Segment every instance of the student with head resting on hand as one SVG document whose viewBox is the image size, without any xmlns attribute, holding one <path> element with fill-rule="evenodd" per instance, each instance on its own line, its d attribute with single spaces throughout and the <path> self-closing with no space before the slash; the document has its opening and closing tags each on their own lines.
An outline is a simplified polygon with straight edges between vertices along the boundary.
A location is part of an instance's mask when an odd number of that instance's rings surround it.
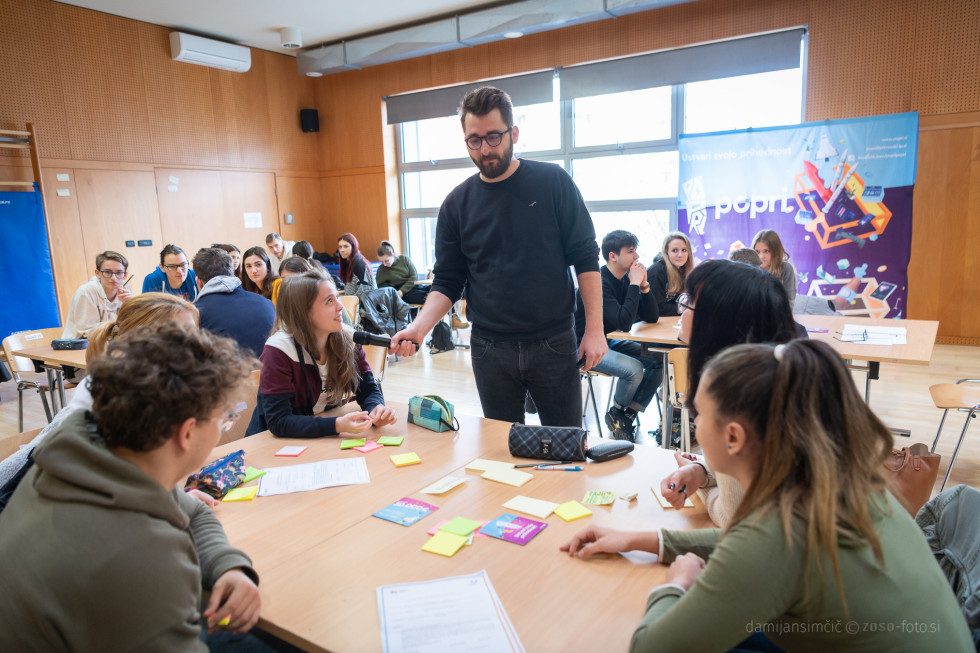
<svg viewBox="0 0 980 653">
<path fill-rule="evenodd" d="M 669 565 L 666 583 L 650 592 L 644 617 L 632 638 L 630 651 L 728 651 L 759 630 L 786 651 L 974 651 L 973 643 L 961 610 L 920 529 L 888 488 L 882 468 L 892 449 L 892 435 L 858 394 L 846 366 L 835 351 L 823 342 L 796 340 L 789 343 L 737 345 L 720 353 L 706 366 L 694 400 L 699 441 L 712 468 L 736 478 L 746 495 L 727 528 L 686 531 L 622 532 L 598 526 L 588 527 L 560 548 L 583 559 L 601 553 L 643 550 L 658 554 L 660 562 Z M 903 627 L 910 622 L 928 627 Z"/>
<path fill-rule="evenodd" d="M 353 342 L 351 329 L 343 325 L 342 314 L 344 310 L 332 281 L 315 271 L 293 277 L 283 284 L 278 303 L 275 331 L 268 339 L 260 359 L 262 364 L 258 402 L 246 434 L 250 435 L 269 429 L 276 437 L 309 438 L 367 431 L 372 425 L 379 426 L 395 423 L 395 413 L 385 406 L 382 392 L 366 360 L 362 347 Z M 346 403 L 355 399 L 361 410 L 337 417 L 322 417 L 317 414 Z"/>
<path fill-rule="evenodd" d="M 94 359 L 89 368 L 92 410 L 72 413 L 36 451 L 36 461 L 2 515 L 0 582 L 6 599 L 0 603 L 0 651 L 59 650 L 96 651 L 144 650 L 207 651 L 200 630 L 246 633 L 257 623 L 261 607 L 256 574 L 247 555 L 230 545 L 214 513 L 182 490 L 185 478 L 208 460 L 222 432 L 231 426 L 238 394 L 256 363 L 229 340 L 170 321 L 155 329 L 144 326 L 112 340 L 105 354 Z M 202 589 L 212 592 L 206 604 L 202 604 Z"/>
<path fill-rule="evenodd" d="M 776 277 L 782 284 L 786 291 L 790 303 L 792 306 L 796 298 L 798 280 L 795 268 L 789 261 L 790 256 L 785 250 L 779 236 L 776 231 L 764 229 L 758 232 L 753 239 L 752 244 L 753 249 L 758 253 L 762 262 L 761 268 Z"/>
<path fill-rule="evenodd" d="M 752 342 L 786 343 L 797 336 L 789 304 L 778 280 L 758 268 L 726 260 L 709 260 L 696 267 L 687 278 L 686 293 L 679 297 L 678 304 L 682 311 L 678 339 L 690 347 L 688 362 L 689 391 L 686 397 L 690 409 L 707 360 L 730 345 Z M 661 490 L 665 498 L 676 508 L 681 508 L 689 495 L 697 491 L 713 522 L 725 527 L 741 500 L 743 492 L 734 479 L 723 474 L 714 474 L 702 457 L 678 452 L 674 455 L 681 467 L 661 481 Z"/>
<path fill-rule="evenodd" d="M 124 284 L 128 268 L 128 260 L 122 255 L 113 251 L 105 251 L 96 256 L 95 275 L 87 282 L 78 288 L 72 298 L 65 322 L 62 338 L 87 338 L 92 330 L 101 324 L 113 320 L 125 302 L 133 296 L 132 290 Z"/>
<path fill-rule="evenodd" d="M 683 293 L 686 278 L 695 265 L 690 240 L 681 232 L 670 232 L 665 236 L 661 251 L 647 271 L 648 279 L 654 299 L 657 303 L 659 316 L 669 316 L 681 314 L 677 302 L 677 297 Z"/>
</svg>

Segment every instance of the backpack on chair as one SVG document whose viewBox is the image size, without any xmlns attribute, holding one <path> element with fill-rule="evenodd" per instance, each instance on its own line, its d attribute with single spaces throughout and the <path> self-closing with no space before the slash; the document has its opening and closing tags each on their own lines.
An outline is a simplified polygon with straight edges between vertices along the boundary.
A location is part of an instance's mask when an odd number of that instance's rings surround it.
<svg viewBox="0 0 980 653">
<path fill-rule="evenodd" d="M 431 354 L 441 353 L 441 352 L 454 350 L 455 346 L 452 339 L 452 332 L 450 326 L 443 321 L 439 321 L 434 327 L 431 333 L 431 337 L 427 343 Z"/>
</svg>

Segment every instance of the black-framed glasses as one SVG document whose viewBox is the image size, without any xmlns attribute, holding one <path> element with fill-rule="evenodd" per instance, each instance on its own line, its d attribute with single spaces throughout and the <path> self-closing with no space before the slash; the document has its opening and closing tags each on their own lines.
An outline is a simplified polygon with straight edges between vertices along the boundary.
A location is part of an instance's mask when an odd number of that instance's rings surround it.
<svg viewBox="0 0 980 653">
<path fill-rule="evenodd" d="M 694 311 L 695 307 L 689 304 L 689 296 L 686 294 L 681 294 L 677 300 L 677 304 L 681 311 Z"/>
<path fill-rule="evenodd" d="M 103 278 L 110 279 L 114 277 L 120 279 L 124 278 L 126 274 L 126 271 L 99 270 L 99 273 Z"/>
<path fill-rule="evenodd" d="M 221 432 L 226 432 L 230 430 L 241 413 L 235 412 L 231 412 L 217 419 L 217 426 Z"/>
<path fill-rule="evenodd" d="M 499 146 L 505 134 L 511 132 L 512 128 L 509 128 L 503 132 L 492 131 L 483 136 L 473 135 L 466 138 L 465 141 L 469 149 L 476 150 L 480 150 L 484 141 L 491 147 Z"/>
<path fill-rule="evenodd" d="M 177 265 L 163 265 L 164 268 L 172 272 L 175 271 L 180 270 L 182 271 L 188 269 L 188 265 L 187 261 Z"/>
</svg>

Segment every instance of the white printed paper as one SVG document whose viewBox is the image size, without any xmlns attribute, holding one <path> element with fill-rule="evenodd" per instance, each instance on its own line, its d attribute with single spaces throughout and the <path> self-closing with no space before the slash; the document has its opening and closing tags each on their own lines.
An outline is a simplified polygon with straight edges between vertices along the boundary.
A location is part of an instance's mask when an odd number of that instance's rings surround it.
<svg viewBox="0 0 980 653">
<path fill-rule="evenodd" d="M 260 482 L 258 496 L 268 496 L 313 490 L 344 485 L 369 483 L 370 479 L 365 460 L 363 457 L 323 461 L 289 466 L 265 468 L 266 474 L 260 478 Z"/>
<path fill-rule="evenodd" d="M 169 176 L 169 180 L 170 184 L 179 184 L 179 178 L 173 175 Z"/>
<path fill-rule="evenodd" d="M 56 192 L 57 192 L 57 196 L 62 197 L 66 197 L 70 196 L 70 189 L 64 188 L 58 188 Z"/>
<path fill-rule="evenodd" d="M 168 188 L 168 192 L 173 193 L 178 191 L 178 186 L 176 185 L 169 185 Z"/>
<path fill-rule="evenodd" d="M 845 324 L 840 337 L 841 342 L 848 342 L 856 344 L 886 346 L 907 344 L 907 329 L 903 327 L 861 326 Z"/>
<path fill-rule="evenodd" d="M 66 173 L 60 173 L 56 174 L 56 180 L 60 182 L 66 182 L 70 180 L 70 175 Z"/>
<path fill-rule="evenodd" d="M 461 484 L 466 482 L 465 478 L 450 476 L 448 476 L 440 480 L 421 490 L 422 493 L 431 494 L 441 494 L 454 488 Z"/>
<path fill-rule="evenodd" d="M 387 653 L 414 653 L 444 651 L 464 651 L 471 653 L 524 652 L 524 648 L 486 573 L 483 569 L 474 574 L 420 582 L 378 587 L 377 591 L 383 651 Z"/>
<path fill-rule="evenodd" d="M 262 228 L 262 216 L 261 212 L 246 212 L 243 214 L 244 218 L 244 228 Z"/>
</svg>

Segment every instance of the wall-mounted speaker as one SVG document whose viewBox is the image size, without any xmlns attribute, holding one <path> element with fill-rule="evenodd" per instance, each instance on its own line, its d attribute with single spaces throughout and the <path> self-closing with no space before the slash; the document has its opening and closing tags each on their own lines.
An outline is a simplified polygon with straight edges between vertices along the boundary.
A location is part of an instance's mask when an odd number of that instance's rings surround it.
<svg viewBox="0 0 980 653">
<path fill-rule="evenodd" d="M 303 132 L 319 132 L 319 124 L 318 111 L 315 109 L 301 109 L 300 116 L 301 127 Z"/>
</svg>

